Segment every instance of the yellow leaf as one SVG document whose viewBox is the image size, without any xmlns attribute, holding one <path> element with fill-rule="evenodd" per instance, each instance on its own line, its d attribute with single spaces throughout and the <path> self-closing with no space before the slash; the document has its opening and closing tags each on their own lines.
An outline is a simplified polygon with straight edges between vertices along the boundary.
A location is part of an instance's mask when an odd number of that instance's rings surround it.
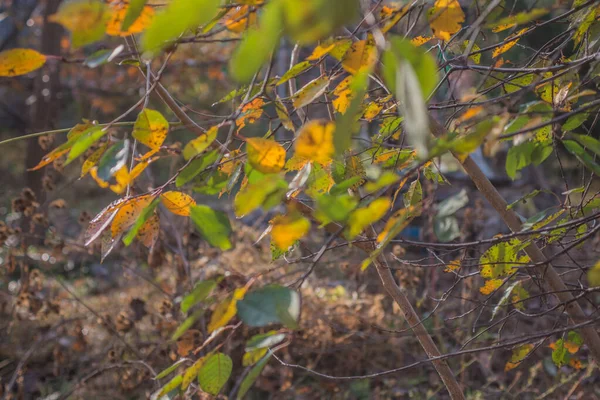
<svg viewBox="0 0 600 400">
<path fill-rule="evenodd" d="M 511 22 L 513 23 L 500 24 L 493 28 L 492 31 L 495 33 L 501 32 L 505 30 L 509 29 L 515 26 L 516 26 L 516 22 Z"/>
<path fill-rule="evenodd" d="M 236 315 L 237 311 L 237 301 L 242 300 L 248 288 L 243 288 L 239 288 L 235 290 L 233 295 L 217 305 L 211 317 L 210 322 L 208 326 L 208 332 L 210 333 L 219 328 L 224 326 Z"/>
<path fill-rule="evenodd" d="M 199 359 L 191 366 L 186 370 L 183 376 L 183 380 L 181 386 L 181 390 L 185 392 L 189 386 L 196 378 L 201 368 L 205 362 L 207 357 L 206 356 Z"/>
<path fill-rule="evenodd" d="M 144 195 L 136 197 L 124 201 L 124 202 L 119 208 L 111 224 L 111 231 L 112 239 L 116 237 L 134 224 L 138 217 L 145 207 L 147 207 L 151 202 L 153 198 L 151 195 Z"/>
<path fill-rule="evenodd" d="M 121 36 L 123 37 L 139 33 L 145 30 L 150 24 L 154 16 L 154 8 L 149 6 L 144 6 L 139 16 L 125 32 L 121 30 L 128 8 L 125 4 L 112 4 L 110 7 L 111 16 L 107 24 L 106 33 L 111 36 Z"/>
<path fill-rule="evenodd" d="M 303 237 L 309 232 L 311 225 L 309 220 L 295 211 L 294 213 L 286 215 L 281 215 L 274 218 L 271 222 L 272 227 L 271 232 L 272 241 L 277 247 L 283 251 L 285 251 L 297 241 Z"/>
<path fill-rule="evenodd" d="M 461 266 L 461 262 L 460 258 L 448 262 L 446 265 L 446 267 L 443 272 L 451 272 L 456 270 L 460 268 Z"/>
<path fill-rule="evenodd" d="M 256 20 L 257 20 L 255 12 L 249 12 L 250 9 L 248 5 L 240 6 L 230 10 L 226 15 L 223 22 L 226 28 L 231 31 L 236 33 L 240 33 L 256 25 Z"/>
<path fill-rule="evenodd" d="M 336 42 L 332 42 L 330 43 L 326 42 L 320 45 L 319 45 L 315 48 L 310 56 L 305 59 L 308 61 L 315 61 L 328 54 L 332 50 L 336 47 Z"/>
<path fill-rule="evenodd" d="M 186 216 L 190 216 L 190 207 L 196 205 L 195 200 L 190 196 L 184 193 L 175 191 L 170 191 L 161 194 L 161 200 L 164 206 L 171 212 L 177 215 Z"/>
<path fill-rule="evenodd" d="M 238 131 L 242 129 L 247 123 L 251 124 L 255 122 L 259 118 L 262 116 L 263 112 L 264 101 L 260 98 L 258 98 L 243 106 L 241 112 L 241 116 L 237 118 L 236 123 L 238 127 Z"/>
<path fill-rule="evenodd" d="M 71 32 L 71 44 L 74 49 L 98 40 L 104 36 L 106 29 L 106 24 L 111 17 L 109 8 L 104 2 L 96 0 L 75 0 L 62 3 L 56 14 L 49 16 L 48 20 L 62 25 Z"/>
<path fill-rule="evenodd" d="M 197 155 L 205 151 L 216 139 L 218 132 L 218 126 L 213 126 L 205 133 L 201 135 L 187 143 L 183 150 L 183 156 L 186 161 Z"/>
<path fill-rule="evenodd" d="M 81 171 L 80 178 L 85 176 L 89 172 L 91 168 L 95 166 L 102 156 L 107 148 L 108 148 L 109 144 L 107 141 L 106 143 L 92 153 L 83 163 Z"/>
<path fill-rule="evenodd" d="M 431 29 L 436 37 L 445 41 L 449 41 L 452 36 L 462 28 L 462 24 L 465 20 L 465 16 L 458 1 L 459 0 L 436 0 L 433 7 L 428 12 L 428 17 Z"/>
<path fill-rule="evenodd" d="M 384 23 L 385 23 L 381 30 L 383 34 L 387 32 L 396 25 L 401 18 L 411 9 L 411 4 L 407 4 L 401 8 L 392 6 L 383 6 L 380 12 L 380 16 Z"/>
<path fill-rule="evenodd" d="M 411 43 L 416 46 L 420 46 L 428 42 L 434 38 L 433 36 L 423 37 L 425 36 L 418 36 L 412 39 L 411 38 Z"/>
<path fill-rule="evenodd" d="M 246 367 L 253 365 L 259 361 L 267 352 L 269 348 L 259 348 L 252 350 L 245 353 L 242 360 L 242 364 L 245 368 Z"/>
<path fill-rule="evenodd" d="M 513 40 L 509 40 L 512 38 L 518 36 L 522 34 L 528 30 L 528 28 L 525 28 L 513 34 L 508 36 L 505 40 L 503 45 L 496 48 L 494 50 L 491 57 L 495 58 L 502 54 L 506 52 L 516 45 L 520 38 L 515 39 Z"/>
<path fill-rule="evenodd" d="M 114 175 L 116 183 L 112 185 L 110 185 L 110 189 L 117 194 L 120 194 L 124 192 L 129 182 L 129 172 L 127 166 L 123 165 Z M 99 179 L 96 175 L 95 179 Z"/>
<path fill-rule="evenodd" d="M 132 135 L 136 140 L 152 149 L 157 149 L 161 147 L 167 135 L 169 128 L 168 121 L 164 118 L 160 112 L 146 108 L 140 112 L 135 122 Z"/>
<path fill-rule="evenodd" d="M 336 111 L 344 115 L 354 97 L 354 94 L 350 88 L 351 76 L 349 76 L 342 80 L 334 90 L 333 95 L 338 97 L 333 100 L 333 105 Z"/>
<path fill-rule="evenodd" d="M 415 211 L 420 211 L 420 204 L 401 209 L 395 212 L 392 217 L 389 218 L 384 228 L 379 234 L 377 238 L 377 242 L 382 245 L 386 244 L 404 229 L 412 220 L 416 215 Z"/>
<path fill-rule="evenodd" d="M 367 39 L 355 42 L 345 54 L 342 60 L 342 67 L 348 72 L 355 75 L 361 69 L 368 68 L 377 61 L 377 50 L 375 46 L 375 42 L 373 36 L 369 35 Z"/>
<path fill-rule="evenodd" d="M 588 274 L 587 274 L 589 285 L 592 287 L 599 287 L 600 285 L 600 261 L 593 266 L 593 267 L 588 270 Z"/>
<path fill-rule="evenodd" d="M 295 156 L 302 159 L 314 161 L 323 164 L 328 164 L 331 160 L 335 152 L 333 141 L 333 133 L 335 129 L 335 123 L 325 120 L 312 120 L 303 126 L 298 133 L 298 136 L 295 143 Z"/>
<path fill-rule="evenodd" d="M 328 86 L 329 82 L 329 78 L 326 76 L 316 78 L 308 83 L 294 94 L 293 99 L 293 104 L 296 109 L 304 107 L 311 103 L 325 92 Z"/>
<path fill-rule="evenodd" d="M 488 295 L 495 291 L 497 289 L 502 285 L 503 281 L 502 279 L 491 279 L 486 281 L 484 286 L 480 288 L 480 292 L 484 295 Z"/>
<path fill-rule="evenodd" d="M 152 248 L 156 242 L 158 238 L 160 229 L 160 224 L 158 214 L 154 214 L 149 217 L 139 229 L 136 237 L 142 244 L 148 248 Z"/>
<path fill-rule="evenodd" d="M 276 173 L 282 170 L 285 164 L 286 151 L 280 144 L 274 141 L 261 138 L 248 138 L 246 141 L 246 147 L 248 156 L 248 160 L 252 167 L 261 172 L 267 174 L 272 173 Z"/>
<path fill-rule="evenodd" d="M 525 344 L 514 349 L 510 359 L 505 366 L 505 371 L 511 370 L 517 367 L 529 354 L 534 348 L 534 344 Z"/>
<path fill-rule="evenodd" d="M 38 69 L 44 65 L 46 61 L 46 56 L 32 49 L 27 49 L 17 48 L 0 52 L 0 76 L 12 77 L 13 76 L 23 75 Z"/>
<path fill-rule="evenodd" d="M 92 177 L 99 187 L 103 188 L 107 188 L 109 185 L 109 183 L 105 181 L 98 177 L 97 172 L 97 167 L 95 166 L 91 168 L 89 172 L 91 177 Z"/>
<path fill-rule="evenodd" d="M 350 240 L 358 235 L 368 226 L 376 222 L 386 214 L 391 205 L 390 199 L 385 197 L 377 198 L 366 207 L 360 208 L 352 212 L 348 220 L 347 237 Z"/>
<path fill-rule="evenodd" d="M 277 99 L 275 103 L 276 111 L 277 115 L 281 122 L 284 128 L 290 131 L 295 132 L 295 128 L 291 119 L 285 106 L 281 101 L 279 97 L 277 97 Z"/>
</svg>

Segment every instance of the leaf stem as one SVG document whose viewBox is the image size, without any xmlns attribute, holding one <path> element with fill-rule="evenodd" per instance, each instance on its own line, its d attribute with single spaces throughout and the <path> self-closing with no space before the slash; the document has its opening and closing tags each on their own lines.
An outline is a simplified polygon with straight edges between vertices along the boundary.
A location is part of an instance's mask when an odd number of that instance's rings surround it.
<svg viewBox="0 0 600 400">
<path fill-rule="evenodd" d="M 0 146 L 13 142 L 41 136 L 51 135 L 69 132 L 72 128 L 65 128 L 34 133 L 7 139 L 0 142 Z M 135 121 L 127 121 L 123 122 L 98 124 L 98 126 L 104 127 L 109 125 L 114 126 L 130 126 L 134 125 Z M 170 125 L 174 126 L 183 125 L 178 121 L 176 122 L 169 122 Z"/>
</svg>

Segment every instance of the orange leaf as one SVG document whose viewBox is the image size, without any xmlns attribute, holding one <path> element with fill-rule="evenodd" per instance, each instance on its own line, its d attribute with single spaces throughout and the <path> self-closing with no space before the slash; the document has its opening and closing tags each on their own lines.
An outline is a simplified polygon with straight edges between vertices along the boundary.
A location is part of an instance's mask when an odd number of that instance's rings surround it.
<svg viewBox="0 0 600 400">
<path fill-rule="evenodd" d="M 119 208 L 113 219 L 111 226 L 111 233 L 113 239 L 133 225 L 144 208 L 148 206 L 153 199 L 153 195 L 142 195 L 126 200 Z"/>
<path fill-rule="evenodd" d="M 508 36 L 505 40 L 506 44 L 505 42 L 502 46 L 495 48 L 492 54 L 492 57 L 495 58 L 502 54 L 506 52 L 516 45 L 520 38 L 508 41 L 507 40 L 513 37 L 519 36 L 528 30 L 528 28 L 524 28 L 516 33 Z"/>
<path fill-rule="evenodd" d="M 161 200 L 164 206 L 171 212 L 177 215 L 186 216 L 190 216 L 190 206 L 195 206 L 196 204 L 195 200 L 190 196 L 184 193 L 175 191 L 169 191 L 161 194 Z"/>
<path fill-rule="evenodd" d="M 142 244 L 148 248 L 152 248 L 158 239 L 160 227 L 158 214 L 155 214 L 150 217 L 146 221 L 140 228 L 137 234 L 137 238 L 139 239 Z"/>
<path fill-rule="evenodd" d="M 154 9 L 149 6 L 144 6 L 139 16 L 130 26 L 125 32 L 121 30 L 122 25 L 128 10 L 128 6 L 121 4 L 113 4 L 111 7 L 111 16 L 107 24 L 106 33 L 111 36 L 122 36 L 122 37 L 140 33 L 146 29 L 150 24 L 154 16 Z"/>
<path fill-rule="evenodd" d="M 248 28 L 256 25 L 256 12 L 251 12 L 248 16 L 249 8 L 248 4 L 243 6 L 239 6 L 235 8 L 230 10 L 226 15 L 223 22 L 226 28 L 231 31 L 236 33 L 240 33 L 244 31 Z"/>
<path fill-rule="evenodd" d="M 236 123 L 238 127 L 238 131 L 245 127 L 246 123 L 250 124 L 254 123 L 257 119 L 261 117 L 263 113 L 262 107 L 264 106 L 264 102 L 261 98 L 257 98 L 243 107 L 241 111 L 242 112 L 241 116 L 237 118 Z"/>
</svg>

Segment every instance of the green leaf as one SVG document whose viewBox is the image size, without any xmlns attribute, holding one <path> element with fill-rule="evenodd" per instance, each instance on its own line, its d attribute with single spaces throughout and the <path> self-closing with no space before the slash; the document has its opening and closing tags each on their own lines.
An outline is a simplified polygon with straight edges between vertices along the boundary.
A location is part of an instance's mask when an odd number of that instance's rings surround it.
<svg viewBox="0 0 600 400">
<path fill-rule="evenodd" d="M 423 195 L 422 187 L 418 179 L 413 181 L 410 186 L 408 190 L 403 197 L 403 201 L 406 208 L 419 205 L 421 203 Z"/>
<path fill-rule="evenodd" d="M 249 30 L 245 35 L 242 41 L 232 56 L 230 63 L 230 71 L 232 75 L 238 82 L 243 83 L 249 82 L 267 60 L 278 44 L 282 28 L 281 1 L 271 1 L 264 7 L 262 15 L 259 22 L 259 28 Z"/>
<path fill-rule="evenodd" d="M 436 215 L 437 218 L 442 218 L 450 216 L 455 214 L 459 210 L 468 204 L 469 199 L 466 190 L 462 189 L 460 192 L 446 199 L 439 203 L 437 207 L 438 211 Z"/>
<path fill-rule="evenodd" d="M 275 323 L 281 323 L 287 327 L 294 329 L 298 326 L 298 321 L 300 313 L 300 297 L 298 293 L 288 288 L 277 285 L 269 285 L 258 290 L 247 294 L 244 298 L 237 303 L 238 313 L 239 318 L 247 325 L 253 327 L 260 327 Z"/>
<path fill-rule="evenodd" d="M 72 146 L 64 165 L 66 166 L 75 159 L 84 153 L 97 141 L 104 136 L 108 132 L 99 126 L 92 126 L 80 135 L 77 140 Z"/>
<path fill-rule="evenodd" d="M 203 152 L 216 140 L 218 132 L 218 127 L 216 126 L 208 130 L 205 134 L 201 135 L 187 143 L 183 150 L 183 156 L 186 161 L 197 155 Z"/>
<path fill-rule="evenodd" d="M 438 218 L 434 218 L 434 231 L 439 241 L 443 243 L 449 242 L 459 237 L 460 235 L 460 229 L 458 221 L 455 217 L 451 216 L 450 217 Z"/>
<path fill-rule="evenodd" d="M 185 332 L 191 328 L 198 318 L 203 315 L 205 310 L 200 309 L 195 311 L 192 315 L 185 319 L 178 327 L 173 334 L 171 338 L 174 341 L 181 337 Z"/>
<path fill-rule="evenodd" d="M 572 116 L 568 118 L 562 127 L 563 131 L 568 132 L 573 130 L 577 128 L 583 124 L 585 122 L 589 115 L 586 113 L 580 113 Z"/>
<path fill-rule="evenodd" d="M 210 244 L 223 250 L 227 250 L 233 247 L 229 238 L 232 230 L 228 217 L 224 212 L 216 211 L 209 207 L 204 205 L 198 205 L 190 207 L 192 220 L 203 238 Z"/>
<path fill-rule="evenodd" d="M 521 202 L 526 203 L 527 201 L 528 200 L 533 198 L 542 191 L 536 189 L 531 192 L 521 197 L 513 202 L 507 206 L 507 209 L 511 209 Z"/>
<path fill-rule="evenodd" d="M 514 180 L 518 171 L 528 166 L 531 162 L 531 155 L 535 147 L 535 143 L 528 141 L 515 146 L 511 147 L 508 152 L 506 162 L 506 170 L 507 174 L 510 178 Z"/>
<path fill-rule="evenodd" d="M 136 236 L 139 230 L 147 220 L 153 213 L 160 201 L 159 199 L 156 199 L 146 207 L 140 214 L 137 220 L 123 239 L 124 245 L 129 246 L 132 242 Z"/>
<path fill-rule="evenodd" d="M 117 143 L 109 148 L 102 156 L 97 165 L 97 175 L 101 180 L 108 181 L 121 167 L 125 165 L 129 154 L 129 145 L 130 143 L 128 139 Z"/>
<path fill-rule="evenodd" d="M 140 15 L 143 10 L 147 0 L 129 0 L 129 5 L 121 27 L 121 32 L 126 32 L 129 28 L 137 19 Z"/>
<path fill-rule="evenodd" d="M 76 49 L 99 40 L 105 35 L 106 24 L 110 18 L 110 11 L 108 6 L 104 2 L 96 0 L 73 0 L 75 1 L 62 2 L 57 12 L 49 17 L 49 21 L 61 24 L 71 32 L 71 45 L 73 49 Z"/>
<path fill-rule="evenodd" d="M 261 360 L 257 362 L 254 366 L 241 382 L 239 390 L 236 396 L 236 400 L 241 400 L 246 394 L 251 387 L 259 376 L 269 360 L 272 354 L 269 351 Z"/>
<path fill-rule="evenodd" d="M 311 67 L 313 65 L 308 61 L 305 61 L 298 63 L 285 72 L 283 76 L 277 81 L 276 85 L 282 84 L 295 77 L 299 75 Z"/>
<path fill-rule="evenodd" d="M 554 363 L 558 368 L 564 365 L 569 362 L 569 357 L 567 349 L 565 348 L 563 339 L 559 339 L 555 344 L 556 348 L 552 351 L 552 359 Z"/>
<path fill-rule="evenodd" d="M 397 37 L 390 37 L 390 48 L 383 55 L 383 75 L 390 89 L 401 103 L 399 109 L 404 119 L 404 124 L 408 137 L 409 144 L 413 146 L 420 157 L 426 157 L 428 153 L 429 131 L 429 117 L 426 105 L 426 100 L 432 93 L 438 83 L 437 65 L 434 58 L 422 49 L 413 45 L 410 41 Z"/>
<path fill-rule="evenodd" d="M 186 362 L 188 360 L 182 359 L 181 359 L 176 362 L 167 368 L 162 371 L 153 379 L 158 380 L 159 380 L 167 376 L 177 369 L 181 364 Z"/>
<path fill-rule="evenodd" d="M 183 381 L 183 378 L 181 374 L 176 376 L 170 381 L 165 385 L 162 387 L 160 391 L 156 397 L 158 399 L 166 395 L 170 392 L 176 389 L 178 389 Z"/>
<path fill-rule="evenodd" d="M 346 194 L 336 195 L 324 194 L 316 197 L 316 204 L 315 217 L 323 224 L 327 224 L 332 221 L 339 222 L 344 222 L 348 218 L 350 213 L 355 209 L 358 204 L 358 200 L 353 196 Z"/>
<path fill-rule="evenodd" d="M 111 50 L 107 49 L 99 50 L 95 52 L 84 60 L 83 65 L 84 65 L 90 68 L 95 68 L 106 63 L 111 61 L 124 50 L 124 45 L 120 45 Z"/>
<path fill-rule="evenodd" d="M 188 310 L 196 304 L 205 300 L 212 291 L 218 282 L 214 280 L 205 280 L 207 281 L 202 281 L 196 284 L 193 290 L 187 295 L 183 299 L 181 303 L 181 311 L 186 314 Z"/>
<path fill-rule="evenodd" d="M 233 364 L 230 357 L 222 353 L 217 353 L 210 356 L 203 364 L 198 374 L 198 382 L 202 390 L 215 396 L 218 395 L 222 388 L 228 380 L 231 374 Z"/>
<path fill-rule="evenodd" d="M 600 165 L 596 164 L 592 156 L 587 153 L 577 142 L 570 140 L 564 140 L 563 143 L 567 150 L 577 157 L 588 169 L 598 176 L 600 176 Z"/>
<path fill-rule="evenodd" d="M 147 29 L 144 34 L 141 41 L 142 47 L 144 51 L 156 52 L 188 30 L 192 30 L 201 25 L 210 21 L 217 13 L 219 9 L 220 0 L 174 0 L 169 2 L 167 7 L 155 15 L 151 24 Z"/>
<path fill-rule="evenodd" d="M 240 218 L 258 208 L 262 206 L 266 209 L 275 204 L 279 203 L 285 194 L 288 186 L 287 182 L 277 175 L 266 175 L 256 182 L 248 184 L 238 192 L 234 200 L 234 208 L 236 216 Z"/>
<path fill-rule="evenodd" d="M 397 36 L 392 36 L 390 39 L 390 49 L 383 54 L 382 59 L 384 65 L 383 70 L 384 78 L 391 92 L 395 94 L 397 87 L 397 69 L 401 67 L 400 63 L 401 59 L 407 61 L 414 71 L 420 85 L 422 96 L 427 99 L 430 96 L 437 85 L 439 79 L 437 69 L 437 64 L 434 58 L 422 48 L 414 45 L 410 41 Z"/>
<path fill-rule="evenodd" d="M 600 156 L 600 142 L 596 139 L 591 136 L 578 134 L 573 134 L 572 136 L 574 137 L 577 142 L 594 153 L 598 156 Z"/>
<path fill-rule="evenodd" d="M 199 174 L 204 171 L 210 166 L 214 164 L 218 158 L 220 154 L 219 150 L 215 150 L 199 158 L 195 159 L 188 164 L 179 174 L 176 179 L 176 186 L 180 187 L 184 185 L 193 179 Z"/>
<path fill-rule="evenodd" d="M 255 335 L 249 339 L 246 343 L 245 350 L 247 352 L 263 348 L 269 348 L 274 346 L 280 343 L 285 339 L 286 335 L 273 330 L 263 334 L 259 334 Z"/>
<path fill-rule="evenodd" d="M 597 262 L 593 267 L 588 270 L 588 274 L 587 275 L 590 287 L 600 287 L 600 262 Z"/>
</svg>

